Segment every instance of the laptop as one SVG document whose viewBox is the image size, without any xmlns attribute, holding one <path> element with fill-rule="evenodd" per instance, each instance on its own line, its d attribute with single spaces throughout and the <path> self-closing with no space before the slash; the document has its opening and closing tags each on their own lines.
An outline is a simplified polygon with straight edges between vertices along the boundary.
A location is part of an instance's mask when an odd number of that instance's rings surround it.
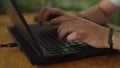
<svg viewBox="0 0 120 68">
<path fill-rule="evenodd" d="M 116 50 L 112 50 L 105 48 L 96 48 L 92 47 L 85 43 L 77 40 L 71 41 L 73 42 L 68 42 L 64 39 L 61 41 L 58 40 L 57 33 L 57 28 L 60 26 L 47 24 L 39 25 L 28 25 L 26 21 L 22 15 L 17 4 L 16 0 L 1 0 L 1 2 L 5 9 L 7 14 L 10 18 L 14 25 L 8 27 L 8 29 L 11 35 L 14 39 L 15 41 L 18 45 L 21 50 L 26 56 L 31 63 L 31 64 L 36 65 L 49 64 L 54 63 L 67 61 L 72 60 L 80 59 L 90 57 L 92 56 L 105 55 L 111 52 L 114 53 L 119 52 Z"/>
</svg>

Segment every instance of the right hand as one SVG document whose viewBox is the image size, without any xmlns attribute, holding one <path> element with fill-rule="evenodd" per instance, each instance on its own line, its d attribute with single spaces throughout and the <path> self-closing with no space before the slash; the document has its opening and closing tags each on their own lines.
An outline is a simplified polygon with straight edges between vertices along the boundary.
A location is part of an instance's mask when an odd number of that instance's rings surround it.
<svg viewBox="0 0 120 68">
<path fill-rule="evenodd" d="M 40 20 L 38 22 L 41 24 L 49 19 L 47 19 L 47 18 L 52 15 L 53 16 L 57 16 L 58 17 L 64 15 L 66 15 L 66 13 L 62 10 L 58 8 L 54 8 L 46 7 L 42 9 L 41 8 L 39 15 L 38 13 L 38 18 L 40 18 Z"/>
</svg>

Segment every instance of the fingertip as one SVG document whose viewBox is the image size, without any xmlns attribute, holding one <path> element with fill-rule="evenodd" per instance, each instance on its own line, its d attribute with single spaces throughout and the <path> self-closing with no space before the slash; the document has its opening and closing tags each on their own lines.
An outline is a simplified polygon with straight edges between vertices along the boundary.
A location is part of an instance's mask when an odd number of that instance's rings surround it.
<svg viewBox="0 0 120 68">
<path fill-rule="evenodd" d="M 56 19 L 52 19 L 51 21 L 50 19 L 50 24 L 57 25 L 58 23 L 54 20 Z"/>
<path fill-rule="evenodd" d="M 70 43 L 70 41 L 78 39 L 77 35 L 78 36 L 79 35 L 75 32 L 72 33 L 67 36 L 67 41 L 69 41 Z"/>
</svg>

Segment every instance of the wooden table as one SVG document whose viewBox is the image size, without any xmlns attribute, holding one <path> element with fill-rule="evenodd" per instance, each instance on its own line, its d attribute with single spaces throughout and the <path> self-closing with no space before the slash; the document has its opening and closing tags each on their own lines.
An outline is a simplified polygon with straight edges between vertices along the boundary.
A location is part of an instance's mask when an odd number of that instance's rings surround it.
<svg viewBox="0 0 120 68">
<path fill-rule="evenodd" d="M 0 51 L 0 68 L 120 68 L 120 56 L 119 52 L 118 54 L 115 54 L 107 56 L 108 55 L 102 56 L 97 56 L 84 59 L 81 59 L 79 60 L 66 62 L 53 64 L 41 66 L 33 65 L 30 63 L 26 57 L 23 52 L 22 53 L 18 47 L 14 47 L 16 48 L 1 48 Z M 11 23 L 11 22 L 8 17 L 4 15 L 0 15 L 0 43 L 9 43 L 14 42 L 11 36 L 10 36 L 6 27 L 12 24 Z M 32 13 L 28 13 L 24 14 L 24 15 L 27 20 L 27 22 L 32 23 L 30 24 L 34 23 L 33 16 L 34 18 L 36 14 Z"/>
</svg>

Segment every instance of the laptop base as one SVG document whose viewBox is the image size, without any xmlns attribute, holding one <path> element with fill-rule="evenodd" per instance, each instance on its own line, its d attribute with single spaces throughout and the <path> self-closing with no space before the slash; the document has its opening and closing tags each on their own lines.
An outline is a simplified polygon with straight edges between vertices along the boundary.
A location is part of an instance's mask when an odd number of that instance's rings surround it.
<svg viewBox="0 0 120 68">
<path fill-rule="evenodd" d="M 33 65 L 39 65 L 54 63 L 63 61 L 62 62 L 64 61 L 73 60 L 85 58 L 92 56 L 105 55 L 109 53 L 110 51 L 110 49 L 96 49 L 98 48 L 94 49 L 94 51 L 89 50 L 92 52 L 86 53 L 81 54 L 83 53 L 77 53 L 65 55 L 57 56 L 50 57 L 46 56 L 43 55 L 43 56 L 38 55 L 33 48 L 34 47 L 30 47 L 32 46 L 28 43 L 30 42 L 28 42 L 20 35 L 19 31 L 16 30 L 15 27 L 11 26 L 12 27 L 8 27 L 8 29 L 10 33 L 14 39 L 15 41 L 18 45 L 22 52 L 23 50 L 24 53 Z M 113 50 L 112 53 L 117 53 L 118 51 L 117 50 Z M 34 27 L 38 27 L 38 25 L 34 25 L 36 26 L 31 26 Z"/>
</svg>

